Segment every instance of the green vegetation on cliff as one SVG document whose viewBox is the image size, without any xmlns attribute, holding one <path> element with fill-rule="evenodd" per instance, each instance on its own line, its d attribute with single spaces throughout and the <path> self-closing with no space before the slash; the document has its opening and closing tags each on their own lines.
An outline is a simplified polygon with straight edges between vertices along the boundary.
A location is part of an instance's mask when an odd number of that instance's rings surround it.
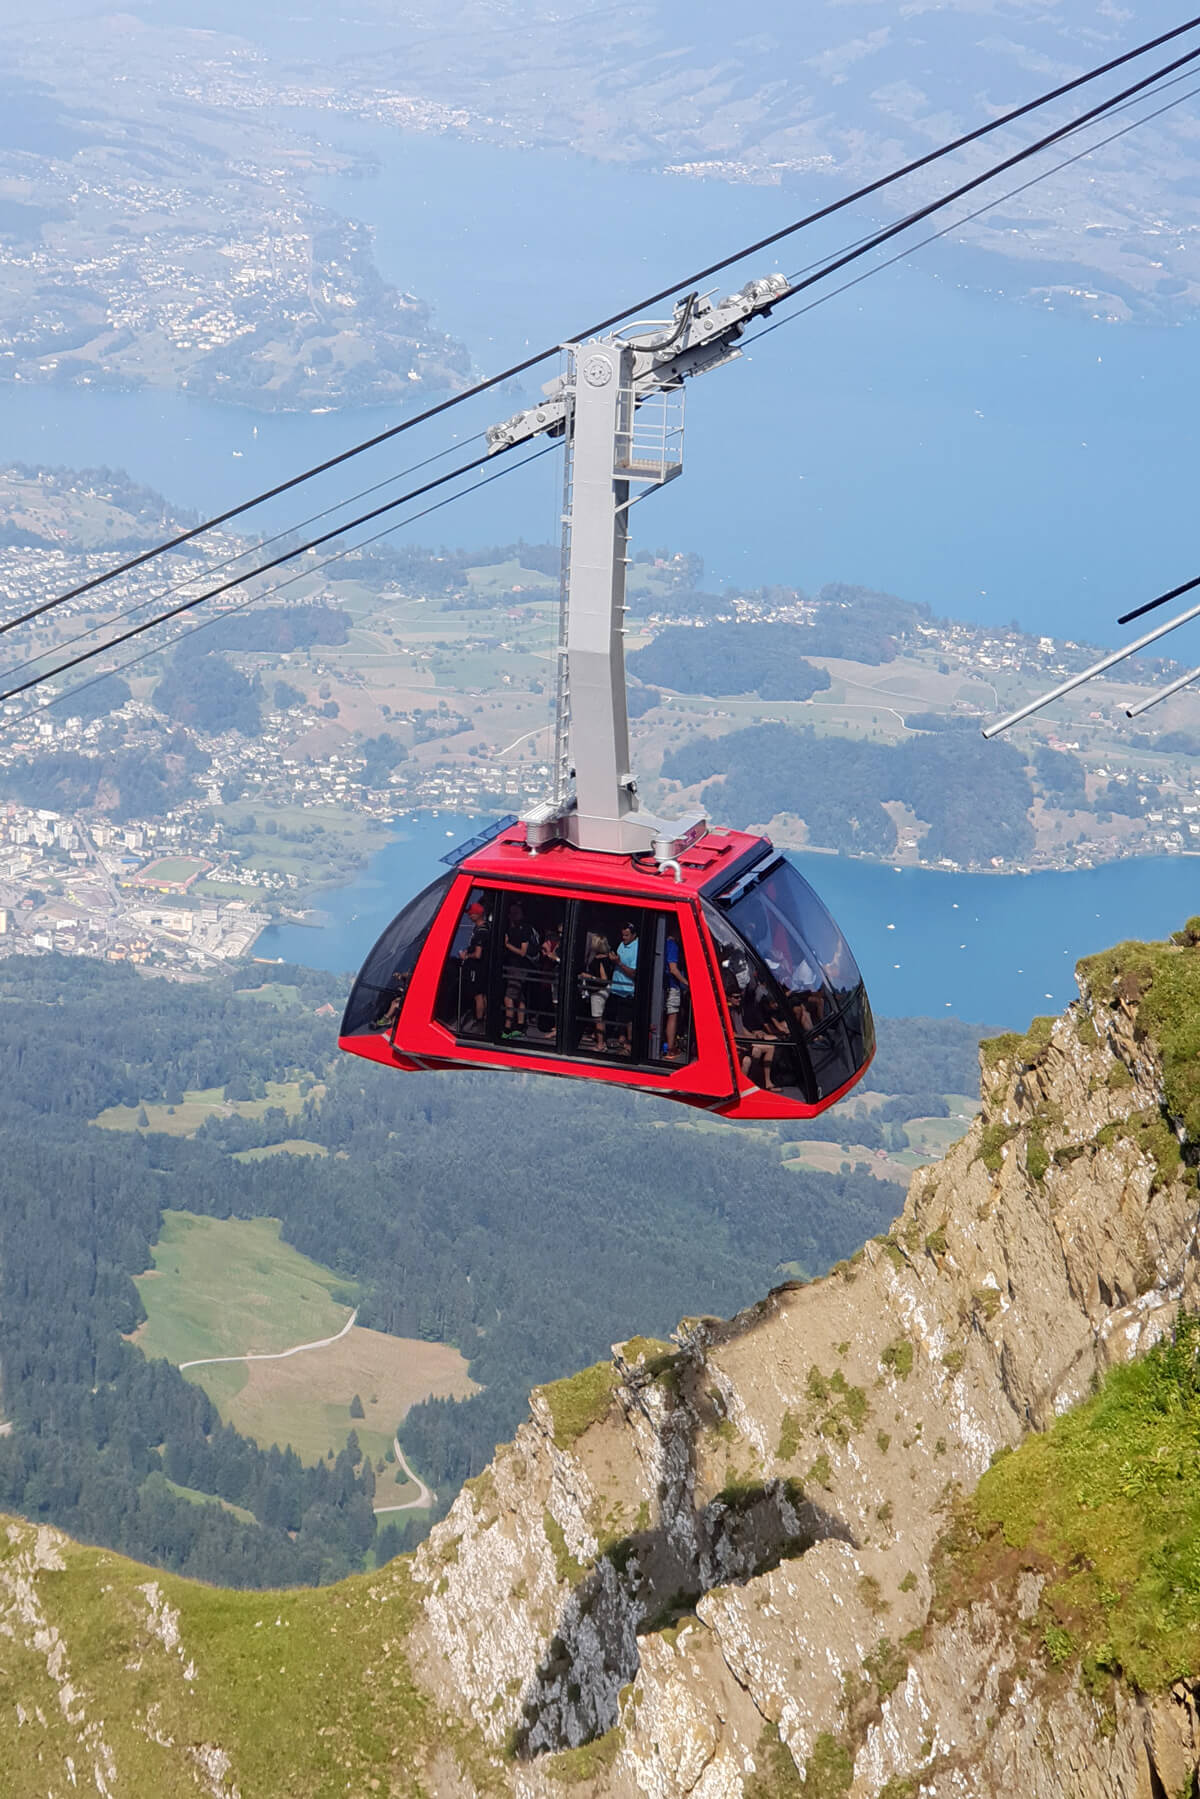
<svg viewBox="0 0 1200 1799">
<path fill-rule="evenodd" d="M 1172 1119 L 1180 1122 L 1190 1140 L 1200 1140 L 1200 933 L 1200 920 L 1191 920 L 1171 943 L 1125 942 L 1080 963 L 1080 973 L 1090 989 L 1098 1010 L 1105 1004 L 1136 1008 L 1138 1035 L 1152 1038 L 1162 1062 L 1165 1108 Z"/>
<path fill-rule="evenodd" d="M 1161 1691 L 1200 1668 L 1200 1316 L 1183 1315 L 1173 1335 L 1141 1360 L 1113 1370 L 1096 1397 L 993 1463 L 950 1535 L 939 1571 L 944 1604 L 973 1599 L 994 1584 L 1006 1589 L 1017 1566 L 1041 1574 L 1046 1580 L 1032 1644 L 1056 1667 L 1078 1662 L 1084 1679 L 1095 1686 L 1111 1675 L 1144 1692 Z"/>
</svg>

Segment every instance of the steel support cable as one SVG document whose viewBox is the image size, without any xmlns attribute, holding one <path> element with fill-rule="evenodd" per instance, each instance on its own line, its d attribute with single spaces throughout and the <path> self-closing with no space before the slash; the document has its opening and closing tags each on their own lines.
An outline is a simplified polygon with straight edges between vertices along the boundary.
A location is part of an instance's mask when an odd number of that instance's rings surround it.
<svg viewBox="0 0 1200 1799">
<path fill-rule="evenodd" d="M 1091 122 L 1118 108 L 1124 102 L 1162 81 L 1165 75 L 1200 60 L 1199 48 L 1179 58 L 1085 113 L 1076 120 L 1051 132 L 950 191 L 918 208 L 822 265 L 818 270 L 791 284 L 775 304 L 780 304 L 852 264 L 927 218 L 1010 169 L 1017 166 Z"/>
<path fill-rule="evenodd" d="M 1176 598 L 1196 585 L 1196 581 L 1189 581 L 1170 590 L 1118 617 L 1117 623 L 1123 625 L 1139 618 Z"/>
<path fill-rule="evenodd" d="M 787 276 L 789 282 L 797 281 L 814 270 L 823 269 L 833 256 L 867 243 L 874 235 L 874 229 L 842 245 L 841 250 L 825 254 L 802 266 L 797 270 Z M 1112 113 L 1118 113 L 1128 110 L 1137 103 L 1138 98 L 1143 99 L 1156 97 L 1157 93 L 1164 92 L 1188 79 L 1187 71 L 1173 76 L 1168 80 L 1164 80 L 1156 87 L 1150 89 L 1144 94 L 1111 108 Z M 1053 173 L 1079 158 L 1073 157 L 1054 165 L 1047 173 Z M 925 243 L 932 242 L 938 237 L 945 235 L 947 231 L 955 228 L 951 226 L 921 242 Z M 1104 147 L 1113 138 L 1106 138 L 1097 141 L 1090 149 L 1096 149 Z M 1009 191 L 1008 195 L 1000 198 L 1009 197 L 1024 191 L 1023 186 Z M 979 212 L 975 212 L 965 216 L 961 223 L 966 223 L 975 217 L 979 216 Z M 891 266 L 896 257 L 879 266 L 884 267 Z M 1158 116 L 1156 112 L 1148 115 L 1144 115 L 1144 119 Z M 846 291 L 844 287 L 833 291 L 839 292 Z M 765 335 L 765 332 L 758 332 L 757 336 Z M 754 339 L 745 339 L 746 343 Z M 978 210 L 986 211 L 986 207 Z M 1034 184 L 1027 182 L 1026 186 Z M 810 310 L 805 307 L 802 311 Z M 988 205 L 1000 203 L 992 202 Z M 1079 153 L 1086 154 L 1091 151 Z M 1118 133 L 1113 136 L 1123 135 Z M 855 285 L 851 283 L 846 286 Z M 790 316 L 801 316 L 798 314 Z"/>
<path fill-rule="evenodd" d="M 1199 14 L 966 133 L 684 277 L 575 334 L 568 341 L 584 341 L 615 324 L 823 220 L 1123 66 L 1200 26 Z M 33 618 L 209 531 L 397 436 L 524 373 L 558 353 L 561 343 L 556 343 L 382 431 L 165 541 L 10 621 L 0 624 L 0 635 Z"/>
<path fill-rule="evenodd" d="M 1109 653 L 1086 669 L 1051 690 L 983 728 L 983 738 L 991 739 L 1097 676 L 1139 652 L 1177 628 L 1200 617 L 1200 604 L 1196 604 L 1174 618 L 1155 628 L 1125 647 Z M 1178 680 L 1156 698 L 1161 699 L 1183 686 L 1199 672 L 1193 670 L 1193 674 Z M 1172 591 L 1177 596 L 1200 587 L 1200 575 Z M 1148 709 L 1146 704 L 1137 706 L 1137 711 Z M 1136 716 L 1136 711 L 1130 711 L 1128 716 Z"/>
<path fill-rule="evenodd" d="M 483 466 L 493 459 L 485 454 L 324 533 L 187 600 L 79 655 L 0 693 L 1 703 L 164 623 L 197 606 L 278 567 L 346 533 Z"/>
<path fill-rule="evenodd" d="M 177 645 L 186 638 L 234 616 L 300 580 L 308 578 L 344 558 L 474 492 L 548 454 L 559 447 L 558 442 L 549 442 L 518 462 L 508 463 L 466 488 L 442 498 L 407 518 L 396 520 L 358 543 L 347 545 L 284 580 L 272 584 L 265 594 L 255 594 L 174 636 L 79 684 L 41 705 L 33 706 L 4 723 L 12 728 L 95 685 Z M 148 630 L 159 618 L 66 663 L 31 682 L 0 695 L 0 703 L 100 655 L 119 644 Z M 227 589 L 223 588 L 199 597 L 176 609 L 176 614 L 184 612 Z M 371 518 L 391 508 L 381 508 L 364 517 Z M 341 529 L 349 530 L 362 521 L 353 521 Z"/>
<path fill-rule="evenodd" d="M 152 604 L 159 603 L 201 580 L 207 580 L 250 555 L 255 554 L 325 518 L 410 476 L 483 438 L 484 433 L 477 433 L 380 481 L 359 490 L 345 499 L 311 514 L 291 525 L 197 572 L 185 576 L 143 599 L 65 639 L 0 671 L 0 684 L 20 672 L 134 615 Z"/>
<path fill-rule="evenodd" d="M 1200 84 L 1175 97 L 1162 106 L 1131 121 L 1118 130 L 1063 159 L 1024 182 L 990 199 L 978 207 L 913 244 L 905 246 L 893 255 L 759 330 L 742 341 L 747 347 L 858 285 L 1032 188 L 1050 177 L 1200 94 Z M 1174 589 L 1119 619 L 1118 623 L 1126 623 L 1173 598 L 1186 589 Z M 1160 91 L 1187 78 L 1182 74 Z M 824 265 L 812 264 L 810 269 Z"/>
<path fill-rule="evenodd" d="M 835 271 L 857 260 L 871 249 L 893 238 L 899 233 L 921 219 L 930 215 L 993 177 L 999 172 L 1022 162 L 1051 144 L 1076 133 L 1097 118 L 1127 107 L 1148 89 L 1155 88 L 1160 92 L 1173 83 L 1164 83 L 1163 76 L 1181 65 L 1189 65 L 1200 58 L 1199 48 L 1140 82 L 1092 110 L 1081 118 L 1049 134 L 1035 145 L 1029 146 L 945 196 L 929 203 L 906 218 L 850 246 L 846 251 L 820 266 L 815 273 L 802 280 L 795 282 L 788 294 L 803 291 Z M 193 604 L 197 604 L 246 581 L 258 573 L 266 572 L 297 555 L 302 554 L 335 536 L 412 499 L 433 488 L 487 462 L 490 458 L 485 455 L 418 489 L 337 528 L 306 544 L 295 547 L 285 555 L 270 561 L 244 573 L 235 579 L 189 602 L 185 606 L 172 609 L 145 623 L 135 631 L 112 639 L 85 655 L 35 677 L 0 695 L 0 701 L 25 691 L 45 680 L 53 679 L 59 673 L 89 659 L 91 655 L 103 653 L 108 648 L 170 619 Z M 889 266 L 951 230 L 959 228 L 973 218 L 1043 180 L 1050 175 L 1133 130 L 1136 126 L 1162 114 L 1191 97 L 1196 90 L 1191 90 L 1186 94 L 1178 96 L 1156 111 L 1131 122 L 1118 131 L 1088 147 L 1004 194 L 996 197 L 971 213 L 915 245 L 907 246 L 891 258 L 813 302 L 807 307 L 801 308 L 754 335 L 747 342 L 752 343 L 788 322 L 841 293 L 861 281 Z M 30 662 L 44 659 L 40 656 L 14 666 L 8 673 L 18 672 Z M 326 510 L 342 510 L 340 505 Z M 377 490 L 369 488 L 362 491 L 366 493 Z M 197 577 L 189 577 L 188 585 Z M 383 486 L 390 483 L 384 482 L 376 485 Z M 325 516 L 317 513 L 314 517 Z M 92 635 L 90 631 L 82 635 Z"/>
</svg>

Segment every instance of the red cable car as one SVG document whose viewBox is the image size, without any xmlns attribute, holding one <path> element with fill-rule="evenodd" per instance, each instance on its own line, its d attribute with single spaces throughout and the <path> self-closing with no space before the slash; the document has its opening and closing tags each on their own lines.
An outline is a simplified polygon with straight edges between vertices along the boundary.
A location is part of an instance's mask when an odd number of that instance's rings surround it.
<svg viewBox="0 0 1200 1799">
<path fill-rule="evenodd" d="M 524 827 L 510 819 L 492 840 L 468 844 L 452 871 L 430 885 L 384 931 L 355 983 L 341 1029 L 340 1048 L 398 1069 L 505 1068 L 612 1082 L 741 1119 L 812 1117 L 835 1103 L 861 1078 L 874 1050 L 873 1022 L 862 980 L 844 937 L 806 880 L 762 837 L 708 830 L 667 870 L 650 857 L 590 853 L 563 843 L 533 854 Z"/>
<path fill-rule="evenodd" d="M 766 312 L 787 283 L 772 275 L 717 304 L 689 295 L 658 335 L 567 345 L 567 371 L 546 389 L 546 400 L 488 433 L 494 451 L 544 432 L 565 436 L 564 548 L 553 797 L 518 821 L 510 817 L 448 859 L 454 867 L 399 914 L 376 944 L 351 993 L 340 1035 L 341 1048 L 396 1069 L 505 1068 L 617 1083 L 736 1118 L 811 1117 L 835 1103 L 862 1077 L 874 1051 L 874 1026 L 861 978 L 846 941 L 813 890 L 765 837 L 710 829 L 702 814 L 667 822 L 641 810 L 630 773 L 623 642 L 629 506 L 680 473 L 683 378 L 729 360 L 746 320 Z"/>
</svg>

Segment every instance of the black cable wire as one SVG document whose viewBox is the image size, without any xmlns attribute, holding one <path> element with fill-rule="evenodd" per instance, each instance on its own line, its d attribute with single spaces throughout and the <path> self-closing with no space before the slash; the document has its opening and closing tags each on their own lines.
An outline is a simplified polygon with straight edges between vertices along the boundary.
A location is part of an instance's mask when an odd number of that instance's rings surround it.
<svg viewBox="0 0 1200 1799">
<path fill-rule="evenodd" d="M 484 465 L 491 460 L 487 453 L 402 495 L 281 554 L 142 623 L 73 658 L 0 693 L 1 703 L 168 621 L 224 593 L 376 518 L 393 511 L 400 506 Z"/>
<path fill-rule="evenodd" d="M 329 506 L 308 515 L 294 524 L 226 557 L 203 570 L 191 573 L 114 614 L 0 671 L 0 684 L 14 675 L 76 644 L 193 585 L 197 580 L 206 580 L 247 557 L 303 530 L 312 524 L 412 475 L 483 438 L 485 434 L 481 432 L 452 445 Z"/>
<path fill-rule="evenodd" d="M 183 640 L 234 616 L 300 580 L 307 579 L 348 555 L 364 549 L 408 525 L 415 523 L 467 494 L 473 493 L 497 480 L 522 468 L 559 448 L 559 443 L 552 440 L 518 462 L 505 464 L 467 489 L 444 497 L 408 518 L 395 521 L 360 542 L 335 551 L 314 565 L 271 585 L 264 594 L 252 594 L 244 600 L 181 632 L 163 644 L 157 644 L 40 705 L 32 706 L 5 723 L 12 728 L 98 684 L 174 647 Z M 105 644 L 63 666 L 62 672 L 104 653 L 112 644 Z"/>
<path fill-rule="evenodd" d="M 1148 40 L 935 149 L 669 285 L 573 335 L 568 341 L 582 341 L 680 291 L 874 194 L 916 172 L 1200 26 L 1200 14 Z M 529 370 L 559 351 L 557 343 L 367 439 L 149 549 L 11 621 L 0 625 L 0 634 L 149 561 L 323 473 Z"/>
<path fill-rule="evenodd" d="M 1166 592 L 1119 617 L 1117 623 L 1121 625 L 1127 624 L 1194 589 L 1200 585 L 1200 577 L 1196 577 Z"/>
<path fill-rule="evenodd" d="M 1200 94 L 1200 85 L 1178 96 L 1150 113 L 1144 114 L 1114 132 L 1055 164 L 1026 181 L 990 199 L 967 214 L 925 237 L 846 282 L 780 318 L 743 340 L 743 345 L 747 347 L 844 293 L 1019 195 L 1059 172 Z M 1118 621 L 1123 623 L 1140 614 L 1135 612 Z M 1177 76 L 1175 83 L 1187 77 Z"/>
<path fill-rule="evenodd" d="M 362 489 L 333 505 L 310 514 L 289 527 L 213 565 L 201 575 L 191 574 L 151 596 L 0 672 L 1 682 L 47 658 L 142 610 L 156 599 L 162 600 L 203 578 L 208 578 L 256 551 L 260 550 L 428 466 L 486 435 L 482 432 Z M 803 316 L 841 294 L 1021 194 L 1056 173 L 1117 140 L 1200 92 L 1200 88 L 1195 88 L 1055 164 L 1047 170 L 993 198 L 971 212 L 820 297 L 744 340 L 746 347 L 794 320 Z M 812 270 L 824 269 L 828 258 L 815 261 L 788 277 L 793 283 Z M 843 247 L 847 251 L 872 242 L 874 234 L 866 234 Z M 1187 79 L 1186 74 L 1177 74 L 1158 89 L 1161 93 Z M 1135 104 L 1137 96 L 1112 110 L 1123 111 Z M 672 335 L 679 336 L 687 322 L 685 316 Z"/>
<path fill-rule="evenodd" d="M 817 271 L 794 283 L 779 297 L 778 304 L 811 287 L 890 241 L 904 231 L 1076 131 L 1084 125 L 1116 109 L 1124 102 L 1158 83 L 1167 75 L 1200 59 L 1200 47 L 1175 60 L 1081 115 L 1078 119 L 1051 132 L 945 194 L 906 215 L 840 255 L 824 263 Z"/>
<path fill-rule="evenodd" d="M 1180 57 L 1091 109 L 1077 119 L 1062 126 L 952 190 L 859 242 L 840 255 L 825 263 L 813 273 L 793 283 L 780 298 L 780 302 L 810 287 L 889 241 L 914 224 L 947 206 L 1006 170 L 1022 163 L 1051 145 L 1077 132 L 1087 124 L 1120 108 L 1133 98 L 1162 83 L 1164 77 L 1200 59 L 1200 47 Z M 10 698 L 83 662 L 162 623 L 195 606 L 278 566 L 335 537 L 459 476 L 483 465 L 489 458 L 486 454 L 421 487 L 293 549 L 284 554 L 160 615 L 84 654 L 0 694 L 0 701 Z M 37 611 L 44 611 L 57 602 L 45 602 Z M 753 341 L 767 333 L 757 333 Z M 0 627 L 0 632 L 12 626 Z"/>
</svg>

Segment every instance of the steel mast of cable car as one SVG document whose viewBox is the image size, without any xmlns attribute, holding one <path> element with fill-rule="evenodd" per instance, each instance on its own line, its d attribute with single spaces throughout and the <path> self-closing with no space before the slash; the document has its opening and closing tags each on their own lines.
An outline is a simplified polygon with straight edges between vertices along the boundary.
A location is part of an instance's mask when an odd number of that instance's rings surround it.
<svg viewBox="0 0 1200 1799">
<path fill-rule="evenodd" d="M 629 508 L 682 473 L 684 381 L 741 355 L 736 345 L 750 319 L 767 314 L 788 289 L 786 277 L 774 273 L 715 303 L 694 293 L 678 303 L 667 324 L 630 326 L 611 336 L 565 345 L 566 369 L 543 389 L 544 400 L 487 431 L 490 454 L 542 434 L 566 437 L 552 793 L 523 817 L 532 850 L 563 840 L 577 848 L 623 855 L 647 853 L 666 863 L 705 832 L 703 813 L 667 821 L 641 809 L 630 765 L 624 650 Z"/>
<path fill-rule="evenodd" d="M 493 454 L 545 433 L 566 438 L 553 791 L 518 824 L 511 816 L 444 858 L 450 869 L 395 916 L 368 956 L 350 996 L 338 1041 L 344 1050 L 397 1069 L 500 1068 L 619 1084 L 733 1118 L 813 1117 L 847 1094 L 872 1060 L 874 1035 L 868 998 L 849 947 L 819 898 L 765 836 L 734 830 L 709 831 L 702 813 L 667 821 L 640 807 L 631 767 L 623 650 L 630 507 L 681 474 L 684 382 L 735 357 L 745 326 L 787 294 L 786 278 L 773 274 L 716 303 L 693 294 L 676 306 L 672 319 L 564 345 L 565 368 L 536 404 L 487 433 Z M 549 962 L 528 962 L 529 932 L 554 947 Z"/>
</svg>

